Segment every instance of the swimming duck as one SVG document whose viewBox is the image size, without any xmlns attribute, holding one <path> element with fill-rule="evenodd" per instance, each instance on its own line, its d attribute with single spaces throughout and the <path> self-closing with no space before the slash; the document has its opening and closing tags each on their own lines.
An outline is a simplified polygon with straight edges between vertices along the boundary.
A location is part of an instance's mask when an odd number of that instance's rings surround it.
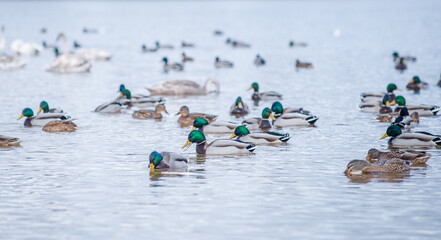
<svg viewBox="0 0 441 240">
<path fill-rule="evenodd" d="M 43 113 L 63 113 L 63 110 L 59 108 L 49 108 L 49 106 L 47 102 L 46 101 L 43 101 L 40 103 L 40 107 L 38 112 L 36 113 L 39 114 L 43 111 Z"/>
<path fill-rule="evenodd" d="M 265 65 L 266 61 L 262 58 L 261 57 L 259 54 L 257 54 L 255 60 L 254 59 L 254 63 L 256 66 L 260 66 Z"/>
<path fill-rule="evenodd" d="M 374 161 L 386 159 L 400 159 L 404 161 L 411 161 L 411 163 L 417 165 L 421 164 L 425 164 L 431 156 L 430 154 L 426 154 L 425 152 L 409 151 L 401 151 L 383 152 L 376 149 L 370 149 L 367 154 L 366 159 L 368 161 Z"/>
<path fill-rule="evenodd" d="M 81 48 L 82 46 L 79 42 L 75 41 L 73 41 L 73 47 L 76 48 Z"/>
<path fill-rule="evenodd" d="M 272 126 L 268 118 L 275 120 L 275 119 L 272 113 L 271 109 L 270 109 L 266 107 L 262 111 L 261 118 L 252 118 L 243 120 L 242 124 L 253 130 L 255 129 L 259 129 L 259 128 L 265 131 L 268 131 Z"/>
<path fill-rule="evenodd" d="M 192 57 L 188 57 L 185 53 L 184 51 L 182 54 L 182 62 L 192 62 L 194 59 Z"/>
<path fill-rule="evenodd" d="M 45 41 L 42 41 L 42 44 L 43 48 L 48 49 L 55 49 L 56 46 L 57 48 L 56 44 L 49 44 Z"/>
<path fill-rule="evenodd" d="M 400 115 L 396 117 L 393 123 L 391 123 L 398 126 L 402 129 L 409 129 L 415 127 L 418 123 L 419 125 L 419 117 L 418 112 L 413 112 L 413 113 L 409 115 L 409 113 L 407 107 L 403 107 L 400 112 Z"/>
<path fill-rule="evenodd" d="M 376 119 L 381 122 L 391 122 L 394 117 L 396 117 L 400 116 L 400 113 L 403 108 L 405 108 L 405 101 L 404 97 L 400 96 L 395 97 L 395 101 L 398 105 L 394 110 L 392 113 L 380 114 L 379 115 Z M 403 112 L 404 115 L 406 112 Z M 407 112 L 407 115 L 406 116 L 409 114 Z M 406 110 L 407 111 L 407 107 Z"/>
<path fill-rule="evenodd" d="M 159 49 L 157 47 L 153 48 L 148 48 L 144 43 L 141 47 L 142 51 L 145 52 L 155 52 Z"/>
<path fill-rule="evenodd" d="M 0 135 L 0 148 L 3 148 L 16 147 L 20 146 L 21 140 L 20 140 L 17 138 L 8 137 Z"/>
<path fill-rule="evenodd" d="M 173 46 L 169 44 L 164 44 L 164 45 L 159 43 L 157 40 L 155 43 L 157 48 L 160 49 L 174 49 L 174 46 Z"/>
<path fill-rule="evenodd" d="M 366 92 L 361 94 L 360 97 L 362 102 L 381 102 L 384 97 L 385 93 L 389 95 L 389 101 L 393 102 L 395 99 L 394 89 L 395 90 L 401 91 L 402 90 L 398 88 L 396 84 L 392 83 L 389 83 L 386 88 L 387 92 L 386 93 L 382 92 Z"/>
<path fill-rule="evenodd" d="M 136 98 L 133 98 L 129 89 L 122 89 L 119 97 L 120 98 L 115 101 L 120 103 L 123 105 L 130 107 L 136 107 L 140 108 L 152 106 L 152 105 L 164 103 L 164 99 L 160 98 L 153 98 L 148 96 L 136 95 Z"/>
<path fill-rule="evenodd" d="M 233 133 L 237 126 L 240 126 L 240 124 L 233 123 L 229 122 L 221 122 L 215 121 L 211 123 L 209 123 L 206 119 L 200 118 L 196 118 L 193 123 L 193 127 L 192 130 L 196 129 L 199 130 L 205 134 L 224 133 Z"/>
<path fill-rule="evenodd" d="M 89 33 L 98 34 L 103 34 L 107 32 L 108 31 L 107 29 L 103 27 L 99 28 L 94 28 L 84 27 L 83 29 L 83 33 L 86 34 L 91 34 Z"/>
<path fill-rule="evenodd" d="M 147 89 L 150 91 L 151 95 L 176 96 L 199 95 L 205 95 L 209 94 L 209 85 L 214 84 L 216 88 L 215 92 L 219 94 L 220 88 L 219 82 L 216 79 L 210 78 L 206 80 L 206 81 L 203 87 L 202 87 L 197 83 L 193 81 L 187 80 L 180 80 L 168 81 L 163 83 L 157 84 Z"/>
<path fill-rule="evenodd" d="M 277 100 L 282 99 L 282 94 L 279 93 L 274 91 L 264 92 L 259 92 L 259 86 L 257 82 L 253 82 L 255 83 L 252 83 L 249 89 L 247 90 L 249 90 L 253 89 L 254 91 L 252 98 L 254 101 L 267 100 Z"/>
<path fill-rule="evenodd" d="M 308 68 L 308 69 L 313 67 L 312 64 L 313 63 L 303 62 L 302 62 L 297 59 L 296 62 L 296 68 Z"/>
<path fill-rule="evenodd" d="M 345 173 L 349 175 L 353 172 L 361 171 L 363 173 L 402 173 L 410 170 L 410 168 L 406 162 L 399 159 L 382 159 L 372 164 L 367 161 L 363 160 L 353 160 L 348 163 Z"/>
<path fill-rule="evenodd" d="M 390 147 L 431 147 L 441 145 L 441 140 L 440 136 L 431 134 L 426 132 L 419 132 L 409 133 L 411 132 L 402 133 L 400 127 L 396 125 L 392 125 L 387 128 L 387 132 L 379 139 L 383 139 L 389 136 L 390 138 L 388 143 Z"/>
<path fill-rule="evenodd" d="M 120 102 L 116 101 L 112 101 L 110 102 L 104 103 L 100 105 L 94 110 L 95 112 L 108 113 L 121 113 L 122 105 Z"/>
<path fill-rule="evenodd" d="M 222 36 L 223 35 L 223 31 L 219 30 L 215 30 L 214 33 L 215 36 Z"/>
<path fill-rule="evenodd" d="M 407 69 L 407 64 L 406 66 L 404 58 L 400 57 L 398 62 L 395 67 L 397 70 L 403 70 Z"/>
<path fill-rule="evenodd" d="M 277 101 L 272 104 L 271 109 L 274 112 L 274 116 L 277 117 L 285 113 L 299 113 L 309 115 L 311 114 L 311 112 L 302 108 L 303 107 L 294 108 L 290 107 L 284 108 L 282 104 L 279 102 Z"/>
<path fill-rule="evenodd" d="M 163 152 L 159 153 L 155 151 L 153 151 L 149 156 L 149 164 L 150 172 L 154 172 L 156 168 L 157 169 L 186 169 L 187 167 L 188 161 L 189 163 L 188 158 L 182 156 L 176 153 L 172 152 Z"/>
<path fill-rule="evenodd" d="M 279 102 L 274 102 L 272 105 L 271 109 L 274 113 L 275 119 L 272 124 L 277 127 L 296 126 L 311 126 L 315 124 L 315 123 L 319 118 L 315 116 L 308 114 L 300 113 L 298 112 L 284 113 L 283 105 Z"/>
<path fill-rule="evenodd" d="M 402 56 L 400 57 L 398 52 L 393 52 L 392 56 L 393 55 L 394 62 L 395 62 L 401 58 L 402 58 L 407 61 L 410 61 L 414 62 L 416 61 L 416 57 L 408 56 Z"/>
<path fill-rule="evenodd" d="M 249 143 L 258 145 L 259 144 L 273 144 L 284 143 L 288 141 L 291 137 L 289 134 L 282 134 L 274 132 L 260 132 L 252 133 L 244 126 L 238 126 L 235 130 L 233 134 L 230 138 L 231 139 L 236 137 L 236 140 L 238 140 Z"/>
<path fill-rule="evenodd" d="M 155 110 L 148 110 L 144 109 L 137 111 L 135 111 L 132 115 L 133 118 L 138 119 L 162 119 L 162 115 L 161 112 L 166 112 L 164 113 L 168 114 L 164 105 L 165 104 L 158 104 L 155 108 Z"/>
<path fill-rule="evenodd" d="M 230 39 L 231 38 L 227 38 L 226 43 L 231 45 L 233 47 L 245 48 L 249 48 L 250 46 L 250 45 L 244 42 L 239 41 Z"/>
<path fill-rule="evenodd" d="M 395 101 L 390 102 L 389 99 L 389 95 L 387 94 L 385 94 L 383 98 L 382 102 L 368 101 L 370 102 L 362 102 L 359 107 L 361 111 L 371 113 L 381 114 L 385 114 L 392 113 L 392 110 L 390 106 L 395 104 Z"/>
<path fill-rule="evenodd" d="M 183 148 L 188 147 L 184 150 L 186 150 L 190 147 L 192 143 L 197 143 L 196 150 L 197 154 L 224 155 L 236 155 L 247 154 L 251 153 L 255 150 L 256 146 L 255 145 L 236 140 L 223 139 L 215 140 L 208 144 L 207 143 L 204 135 L 201 131 L 197 130 L 192 130 L 188 136 L 188 139 Z"/>
<path fill-rule="evenodd" d="M 421 104 L 417 105 L 418 104 L 411 104 L 407 105 L 406 102 L 405 98 L 402 96 L 397 96 L 395 101 L 398 105 L 395 110 L 395 112 L 399 112 L 404 106 L 407 107 L 407 108 L 410 113 L 417 112 L 419 117 L 424 116 L 432 116 L 437 115 L 437 114 L 441 109 L 439 106 L 433 106 Z"/>
<path fill-rule="evenodd" d="M 182 41 L 181 43 L 181 47 L 184 48 L 191 48 L 195 46 L 193 43 L 190 43 Z"/>
<path fill-rule="evenodd" d="M 57 41 L 62 38 L 63 42 L 63 51 L 60 55 L 57 47 L 54 48 L 54 52 L 55 52 L 57 56 L 48 69 L 45 70 L 56 73 L 75 73 L 88 72 L 92 66 L 85 58 L 76 54 L 69 53 L 69 49 L 65 35 L 62 33 L 60 33 L 57 38 Z"/>
<path fill-rule="evenodd" d="M 205 119 L 210 123 L 214 122 L 216 120 L 217 116 L 215 115 L 206 114 L 202 113 L 191 113 L 189 112 L 189 108 L 186 106 L 182 106 L 179 111 L 176 115 L 181 115 L 177 121 L 178 122 L 184 125 L 184 126 L 187 125 L 187 126 L 193 124 L 194 120 L 197 118 L 201 118 Z"/>
<path fill-rule="evenodd" d="M 66 120 L 57 120 L 49 122 L 45 125 L 44 126 L 42 130 L 50 133 L 61 132 L 72 132 L 76 130 L 77 129 L 77 125 L 76 124 L 72 122 L 72 119 L 68 119 Z"/>
<path fill-rule="evenodd" d="M 291 40 L 289 43 L 289 47 L 306 47 L 307 45 L 307 43 L 299 42 L 295 42 Z"/>
<path fill-rule="evenodd" d="M 18 120 L 24 117 L 26 117 L 24 124 L 25 127 L 40 126 L 44 126 L 48 123 L 52 121 L 59 120 L 67 120 L 71 117 L 67 116 L 66 116 L 62 113 L 52 113 L 42 114 L 35 116 L 34 117 L 34 112 L 29 108 L 24 108 L 21 115 L 18 119 Z"/>
<path fill-rule="evenodd" d="M 225 60 L 220 60 L 219 57 L 216 57 L 215 60 L 215 67 L 218 68 L 231 68 L 233 67 L 233 63 L 229 61 Z"/>
<path fill-rule="evenodd" d="M 184 67 L 182 64 L 176 63 L 170 64 L 168 63 L 168 59 L 167 57 L 163 57 L 162 61 L 164 62 L 164 67 L 163 67 L 166 72 L 170 70 L 179 71 L 183 71 Z"/>
<path fill-rule="evenodd" d="M 429 85 L 427 84 L 429 83 L 421 81 L 419 77 L 418 76 L 414 76 L 411 81 L 407 84 L 406 88 L 409 90 L 418 91 L 421 89 L 427 89 Z"/>
<path fill-rule="evenodd" d="M 249 108 L 247 104 L 243 103 L 243 102 L 240 96 L 238 96 L 234 104 L 231 106 L 230 110 L 230 114 L 234 115 L 238 117 L 243 116 L 249 113 Z"/>
</svg>

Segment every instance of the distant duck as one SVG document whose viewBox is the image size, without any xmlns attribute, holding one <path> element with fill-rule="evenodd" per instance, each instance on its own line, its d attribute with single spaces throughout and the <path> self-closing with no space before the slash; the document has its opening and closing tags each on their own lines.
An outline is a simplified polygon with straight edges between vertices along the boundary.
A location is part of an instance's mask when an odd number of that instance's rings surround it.
<svg viewBox="0 0 441 240">
<path fill-rule="evenodd" d="M 262 109 L 261 118 L 251 118 L 243 120 L 242 124 L 253 130 L 258 129 L 263 129 L 261 130 L 267 131 L 272 128 L 272 126 L 269 120 L 270 117 L 272 120 L 276 120 L 275 119 L 272 113 L 271 109 L 267 108 Z"/>
<path fill-rule="evenodd" d="M 41 28 L 39 32 L 42 34 L 46 34 L 47 32 L 47 28 L 43 27 L 44 28 Z"/>
<path fill-rule="evenodd" d="M 174 46 L 173 46 L 169 44 L 164 44 L 164 45 L 159 43 L 159 41 L 157 41 L 155 42 L 157 49 L 174 49 Z"/>
<path fill-rule="evenodd" d="M 48 49 L 53 49 L 57 47 L 55 44 L 49 44 L 45 41 L 42 41 L 42 44 L 43 48 Z"/>
<path fill-rule="evenodd" d="M 22 41 L 24 40 L 18 39 L 12 42 L 10 47 L 13 53 L 17 55 L 28 56 L 34 56 L 39 54 L 43 49 L 44 48 L 40 45 L 36 43 L 32 42 L 26 42 Z"/>
<path fill-rule="evenodd" d="M 187 80 L 178 80 L 168 81 L 163 83 L 157 84 L 147 89 L 150 91 L 151 95 L 174 96 L 179 96 L 202 95 L 206 95 L 210 93 L 210 89 L 209 88 L 211 84 L 215 85 L 215 92 L 219 94 L 220 88 L 219 82 L 216 79 L 210 78 L 206 80 L 206 81 L 203 87 L 202 87 L 197 83 L 193 81 Z"/>
<path fill-rule="evenodd" d="M 284 112 L 282 104 L 279 102 L 274 102 L 271 108 L 271 110 L 275 113 L 274 115 L 275 119 L 272 124 L 276 127 L 300 126 L 313 126 L 315 123 L 319 118 L 316 116 L 311 115 L 297 112 L 285 113 Z"/>
<path fill-rule="evenodd" d="M 76 41 L 73 42 L 73 47 L 76 48 L 80 48 L 83 46 L 81 44 Z"/>
<path fill-rule="evenodd" d="M 82 31 L 85 34 L 103 34 L 107 32 L 107 29 L 105 28 L 90 28 L 84 27 Z"/>
<path fill-rule="evenodd" d="M 5 50 L 6 52 L 6 41 L 4 31 L 4 26 L 1 27 L 0 42 L 0 70 L 10 70 L 19 68 L 23 67 L 27 64 L 14 56 L 10 56 L 6 55 Z"/>
<path fill-rule="evenodd" d="M 427 148 L 437 146 L 441 146 L 441 139 L 439 135 L 435 135 L 425 132 L 414 132 L 402 133 L 400 127 L 396 125 L 392 125 L 387 128 L 386 133 L 380 138 L 383 139 L 387 137 L 391 137 L 388 142 L 389 146 L 397 148 L 403 147 L 407 148 L 412 147 L 422 147 Z"/>
<path fill-rule="evenodd" d="M 230 114 L 237 116 L 243 116 L 249 113 L 249 108 L 247 104 L 243 103 L 242 99 L 239 95 L 236 100 L 234 104 L 231 106 L 230 110 Z"/>
<path fill-rule="evenodd" d="M 214 122 L 218 116 L 209 114 L 201 113 L 190 113 L 189 108 L 186 106 L 182 106 L 179 111 L 176 115 L 181 115 L 177 121 L 177 122 L 182 124 L 183 126 L 187 126 L 192 125 L 195 119 L 197 118 L 201 118 L 205 119 L 210 123 Z"/>
<path fill-rule="evenodd" d="M 132 115 L 133 118 L 138 119 L 162 119 L 162 115 L 161 112 L 165 112 L 167 115 L 168 113 L 164 105 L 165 104 L 158 104 L 155 108 L 155 110 L 148 110 L 144 109 L 137 111 L 135 111 Z"/>
<path fill-rule="evenodd" d="M 16 147 L 20 146 L 21 140 L 17 139 L 19 138 L 14 138 L 0 135 L 0 148 L 7 148 Z"/>
<path fill-rule="evenodd" d="M 159 49 L 157 47 L 153 48 L 148 48 L 144 43 L 141 47 L 142 51 L 145 52 L 155 52 Z"/>
<path fill-rule="evenodd" d="M 192 62 L 194 59 L 193 58 L 188 56 L 183 52 L 182 55 L 182 62 Z"/>
<path fill-rule="evenodd" d="M 233 63 L 229 61 L 225 60 L 220 60 L 219 56 L 218 58 L 217 56 L 215 59 L 215 67 L 218 68 L 231 68 L 233 67 Z"/>
<path fill-rule="evenodd" d="M 181 47 L 184 48 L 191 48 L 196 46 L 192 43 L 190 43 L 182 41 L 181 43 Z"/>
<path fill-rule="evenodd" d="M 258 101 L 263 100 L 263 101 L 268 100 L 278 100 L 282 99 L 282 94 L 279 93 L 274 91 L 263 92 L 259 92 L 259 86 L 257 82 L 253 82 L 248 90 L 249 90 L 253 89 L 254 91 L 252 98 L 254 101 Z"/>
<path fill-rule="evenodd" d="M 312 64 L 313 63 L 303 62 L 302 62 L 297 59 L 296 62 L 296 68 L 306 68 L 308 69 L 313 67 Z"/>
<path fill-rule="evenodd" d="M 234 48 L 247 48 L 251 47 L 250 44 L 243 42 L 236 41 L 232 41 L 231 44 Z"/>
<path fill-rule="evenodd" d="M 386 159 L 400 159 L 404 161 L 411 161 L 411 163 L 417 165 L 424 164 L 428 161 L 431 156 L 430 154 L 426 154 L 425 152 L 420 152 L 411 150 L 409 151 L 399 151 L 383 152 L 376 149 L 370 149 L 367 154 L 366 159 L 368 161 L 374 161 Z"/>
<path fill-rule="evenodd" d="M 419 124 L 419 116 L 418 112 L 413 112 L 413 113 L 409 115 L 409 113 L 407 107 L 403 107 L 400 112 L 400 115 L 396 117 L 393 123 L 391 123 L 398 126 L 402 129 L 410 129 L 414 127 L 418 124 Z"/>
<path fill-rule="evenodd" d="M 392 54 L 394 62 L 396 62 L 401 58 L 402 58 L 406 61 L 410 61 L 414 62 L 416 61 L 416 57 L 408 56 L 400 56 L 398 52 L 393 52 L 393 54 Z"/>
<path fill-rule="evenodd" d="M 213 32 L 215 36 L 222 36 L 223 35 L 223 31 L 216 29 L 218 30 L 216 30 Z"/>
<path fill-rule="evenodd" d="M 402 91 L 398 88 L 396 84 L 392 83 L 389 83 L 386 88 L 387 92 L 369 92 L 361 93 L 360 97 L 362 102 L 381 102 L 383 99 L 385 94 L 388 94 L 389 98 L 390 101 L 394 101 L 396 96 L 395 97 L 394 90 Z"/>
<path fill-rule="evenodd" d="M 40 107 L 38 112 L 36 113 L 39 114 L 43 111 L 43 113 L 63 113 L 63 110 L 59 108 L 49 108 L 49 106 L 47 102 L 46 101 L 42 101 L 39 106 Z"/>
<path fill-rule="evenodd" d="M 410 168 L 406 162 L 399 159 L 382 159 L 372 164 L 367 161 L 363 160 L 353 160 L 349 162 L 346 169 L 345 174 L 350 175 L 351 173 L 360 171 L 363 173 L 384 173 L 393 174 L 402 173 L 406 172 L 410 170 Z"/>
<path fill-rule="evenodd" d="M 178 71 L 182 71 L 184 70 L 184 66 L 182 64 L 178 63 L 169 64 L 168 62 L 168 58 L 167 57 L 163 57 L 162 61 L 164 62 L 164 67 L 163 67 L 166 72 L 170 70 Z"/>
<path fill-rule="evenodd" d="M 405 63 L 405 59 L 401 57 L 400 59 L 399 57 L 399 60 L 395 67 L 397 70 L 403 70 L 407 69 L 407 65 Z"/>
<path fill-rule="evenodd" d="M 192 130 L 188 136 L 188 139 L 183 148 L 187 147 L 185 150 L 189 148 L 193 142 L 197 144 L 196 149 L 196 154 L 219 155 L 238 155 L 249 154 L 253 152 L 256 147 L 255 145 L 236 140 L 222 139 L 215 140 L 208 144 L 203 133 L 197 130 Z"/>
<path fill-rule="evenodd" d="M 427 89 L 429 85 L 427 82 L 422 82 L 418 76 L 414 76 L 409 83 L 408 83 L 406 87 L 408 90 L 419 91 L 421 89 Z"/>
<path fill-rule="evenodd" d="M 40 126 L 44 126 L 49 123 L 53 121 L 67 122 L 71 122 L 70 117 L 66 116 L 62 113 L 52 113 L 42 114 L 35 116 L 34 115 L 33 110 L 29 108 L 24 108 L 21 115 L 18 119 L 20 119 L 24 117 L 26 117 L 24 124 L 25 127 Z M 55 130 L 57 125 L 65 125 L 61 123 L 56 123 L 58 124 L 52 124 L 48 131 L 51 131 L 52 127 Z M 59 130 L 61 131 L 63 128 Z"/>
<path fill-rule="evenodd" d="M 192 130 L 196 129 L 206 134 L 228 133 L 233 133 L 236 128 L 237 127 L 241 125 L 239 124 L 228 122 L 221 122 L 215 121 L 211 123 L 209 123 L 206 119 L 200 118 L 196 118 L 193 122 L 193 128 Z"/>
<path fill-rule="evenodd" d="M 289 43 L 289 47 L 306 47 L 307 45 L 307 43 L 301 42 L 296 42 L 291 40 Z"/>
<path fill-rule="evenodd" d="M 235 130 L 233 134 L 230 138 L 231 139 L 236 137 L 236 141 L 237 140 L 257 145 L 260 144 L 278 144 L 287 142 L 291 137 L 289 134 L 282 134 L 274 132 L 258 132 L 252 133 L 244 126 L 238 126 Z"/>
<path fill-rule="evenodd" d="M 309 115 L 311 114 L 311 112 L 307 110 L 303 109 L 303 107 L 299 107 L 295 108 L 289 107 L 285 108 L 279 101 L 277 101 L 272 104 L 271 109 L 274 113 L 275 118 L 276 117 L 286 113 L 299 113 Z"/>
<path fill-rule="evenodd" d="M 380 114 L 385 114 L 392 113 L 391 105 L 395 105 L 395 101 L 390 102 L 392 101 L 389 100 L 389 95 L 387 94 L 385 94 L 383 98 L 382 102 L 371 101 L 367 102 L 363 102 L 359 105 L 359 109 L 364 112 Z"/>
<path fill-rule="evenodd" d="M 266 62 L 265 61 L 259 54 L 257 54 L 255 60 L 254 59 L 254 63 L 256 66 L 260 66 L 265 65 Z"/>
<path fill-rule="evenodd" d="M 149 166 L 150 172 L 153 172 L 158 169 L 168 169 L 173 170 L 182 169 L 186 169 L 189 161 L 188 158 L 185 157 L 173 152 L 163 152 L 159 153 L 155 151 L 153 151 L 149 156 Z"/>
</svg>

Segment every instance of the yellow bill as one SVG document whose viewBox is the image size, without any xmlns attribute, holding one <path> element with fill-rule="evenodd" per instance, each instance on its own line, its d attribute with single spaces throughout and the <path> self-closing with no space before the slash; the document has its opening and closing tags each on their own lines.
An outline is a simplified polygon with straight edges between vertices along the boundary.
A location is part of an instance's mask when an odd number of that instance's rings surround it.
<svg viewBox="0 0 441 240">
<path fill-rule="evenodd" d="M 401 91 L 402 91 L 402 90 L 398 88 L 395 90 Z"/>
<path fill-rule="evenodd" d="M 36 113 L 38 114 L 44 109 L 40 108 L 39 107 L 39 111 Z"/>
<path fill-rule="evenodd" d="M 385 138 L 389 136 L 388 135 L 386 132 L 380 139 L 380 140 Z"/>
<path fill-rule="evenodd" d="M 275 120 L 275 118 L 272 113 L 268 116 L 273 120 Z"/>
<path fill-rule="evenodd" d="M 150 168 L 150 172 L 154 172 L 155 170 L 155 168 L 153 163 L 150 163 L 149 168 Z"/>
<path fill-rule="evenodd" d="M 190 132 L 194 130 L 196 128 L 193 126 Z"/>
<path fill-rule="evenodd" d="M 21 115 L 18 119 L 19 120 L 25 116 L 22 114 Z"/>
<path fill-rule="evenodd" d="M 250 88 L 248 90 L 254 89 L 253 88 L 251 85 Z"/>
<path fill-rule="evenodd" d="M 187 142 L 185 144 L 182 148 L 184 148 L 187 147 L 187 150 L 191 146 L 192 143 L 188 139 Z M 188 146 L 188 147 L 187 146 Z M 186 150 L 186 149 L 185 150 Z"/>
<path fill-rule="evenodd" d="M 228 138 L 231 139 L 233 138 L 236 137 L 236 134 L 232 133 L 234 134 L 230 137 Z"/>
<path fill-rule="evenodd" d="M 238 105 L 239 108 L 243 108 L 243 106 L 242 102 L 239 102 Z"/>
</svg>

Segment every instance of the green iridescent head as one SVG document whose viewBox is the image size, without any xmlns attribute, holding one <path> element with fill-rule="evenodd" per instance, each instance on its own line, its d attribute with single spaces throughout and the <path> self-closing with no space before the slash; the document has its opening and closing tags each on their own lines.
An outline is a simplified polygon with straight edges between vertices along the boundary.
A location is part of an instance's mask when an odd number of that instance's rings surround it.
<svg viewBox="0 0 441 240">
<path fill-rule="evenodd" d="M 267 120 L 269 118 L 273 119 L 274 120 L 275 120 L 274 116 L 272 114 L 271 108 L 270 110 L 267 106 L 266 109 L 265 107 L 262 111 L 262 119 Z"/>
<path fill-rule="evenodd" d="M 188 136 L 188 141 L 192 142 L 193 143 L 201 143 L 205 141 L 205 137 L 203 133 L 201 131 L 197 130 L 193 130 L 193 132 L 192 130 Z"/>
<path fill-rule="evenodd" d="M 418 76 L 414 76 L 410 82 L 411 83 L 421 83 L 421 81 L 419 77 Z"/>
<path fill-rule="evenodd" d="M 120 93 L 121 92 L 126 89 L 124 84 L 121 84 L 119 88 Z"/>
<path fill-rule="evenodd" d="M 163 159 L 162 155 L 155 151 L 154 151 L 150 154 L 149 159 L 150 166 L 152 163 L 154 167 L 156 167 L 160 164 Z"/>
<path fill-rule="evenodd" d="M 208 121 L 206 119 L 200 118 L 196 118 L 193 123 L 193 127 L 196 128 L 201 128 L 206 125 L 208 125 Z M 193 128 L 192 130 L 194 130 Z"/>
<path fill-rule="evenodd" d="M 239 126 L 237 127 L 236 128 L 234 132 L 234 133 L 233 137 L 234 135 L 237 136 L 243 136 L 251 133 L 250 132 L 245 126 Z"/>
<path fill-rule="evenodd" d="M 396 52 L 393 52 L 393 56 L 394 58 L 398 58 L 399 56 L 398 52 L 394 51 Z"/>
<path fill-rule="evenodd" d="M 131 92 L 127 89 L 125 89 L 121 91 L 121 95 L 120 95 L 121 97 L 124 96 L 127 98 L 125 99 L 131 100 Z"/>
<path fill-rule="evenodd" d="M 390 93 L 394 91 L 394 90 L 398 90 L 400 91 L 402 90 L 398 88 L 396 84 L 392 83 L 391 83 L 387 85 L 387 92 Z"/>
<path fill-rule="evenodd" d="M 249 89 L 250 91 L 250 89 L 254 89 L 254 92 L 257 93 L 259 92 L 259 86 L 257 82 L 253 82 Z"/>
<path fill-rule="evenodd" d="M 168 58 L 167 57 L 163 57 L 162 61 L 165 63 L 168 63 Z"/>
<path fill-rule="evenodd" d="M 44 113 L 48 113 L 49 111 L 49 106 L 47 102 L 46 101 L 42 101 L 40 104 L 40 108 L 38 112 L 36 113 L 40 113 L 42 110 Z"/>
<path fill-rule="evenodd" d="M 395 101 L 398 105 L 399 106 L 404 106 L 406 105 L 406 101 L 404 97 L 400 95 L 396 97 Z"/>
<path fill-rule="evenodd" d="M 33 109 L 27 108 L 26 108 L 22 110 L 22 114 L 21 115 L 18 119 L 20 119 L 24 117 L 33 117 L 34 115 L 34 114 L 32 110 Z"/>
<path fill-rule="evenodd" d="M 277 101 L 273 103 L 271 107 L 271 110 L 276 114 L 282 114 L 283 112 L 283 105 L 279 102 Z"/>
<path fill-rule="evenodd" d="M 389 136 L 391 137 L 395 137 L 401 134 L 402 132 L 399 126 L 397 125 L 392 125 L 388 127 L 386 132 L 381 139 L 385 138 Z"/>
<path fill-rule="evenodd" d="M 241 109 L 243 108 L 243 104 L 244 105 L 242 100 L 240 96 L 238 97 L 237 98 L 235 102 L 235 106 Z"/>
</svg>

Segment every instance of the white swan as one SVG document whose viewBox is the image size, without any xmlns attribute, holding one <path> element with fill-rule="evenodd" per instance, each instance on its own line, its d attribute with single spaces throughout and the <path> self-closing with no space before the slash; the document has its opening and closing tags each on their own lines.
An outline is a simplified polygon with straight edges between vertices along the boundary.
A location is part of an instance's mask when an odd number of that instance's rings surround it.
<svg viewBox="0 0 441 240">
<path fill-rule="evenodd" d="M 24 41 L 20 39 L 16 39 L 18 40 L 14 40 L 11 44 L 10 47 L 13 53 L 17 55 L 22 55 L 29 56 L 38 55 L 43 49 L 44 48 L 40 45 L 36 43 L 32 42 L 24 42 Z"/>
<path fill-rule="evenodd" d="M 76 52 L 76 55 L 80 56 L 89 61 L 94 60 L 103 61 L 107 61 L 111 59 L 112 55 L 109 53 L 103 50 L 97 49 L 81 49 Z"/>
<path fill-rule="evenodd" d="M 170 95 L 174 96 L 197 95 L 205 95 L 209 93 L 209 85 L 214 84 L 216 88 L 216 93 L 219 93 L 220 86 L 218 81 L 212 78 L 206 79 L 206 81 L 203 87 L 202 87 L 197 83 L 193 81 L 187 80 L 180 80 L 168 81 L 163 83 L 157 84 L 147 89 L 151 92 L 151 95 Z"/>
<path fill-rule="evenodd" d="M 6 43 L 4 31 L 4 26 L 1 27 L 0 42 L 0 70 L 9 70 L 13 69 L 20 68 L 26 65 L 26 63 L 21 61 L 17 58 L 13 56 L 9 56 L 5 54 L 6 48 Z"/>
</svg>

